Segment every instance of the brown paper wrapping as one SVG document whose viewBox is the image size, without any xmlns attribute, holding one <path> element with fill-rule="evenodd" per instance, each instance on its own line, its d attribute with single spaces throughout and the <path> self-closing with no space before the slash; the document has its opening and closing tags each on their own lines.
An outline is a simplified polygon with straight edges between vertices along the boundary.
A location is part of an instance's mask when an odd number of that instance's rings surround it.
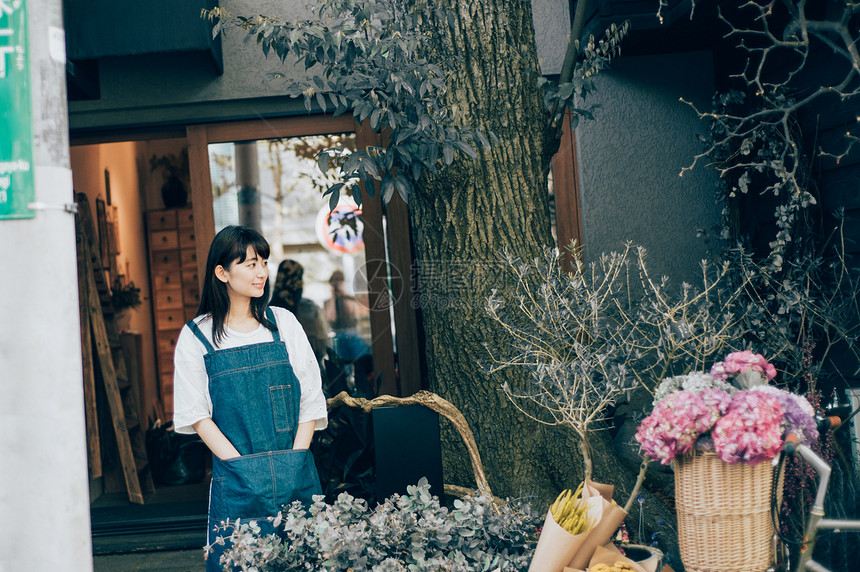
<svg viewBox="0 0 860 572">
<path fill-rule="evenodd" d="M 561 572 L 577 552 L 588 537 L 591 531 L 576 535 L 571 534 L 556 523 L 549 511 L 548 511 L 534 555 L 529 567 L 529 572 Z"/>
<path fill-rule="evenodd" d="M 623 521 L 627 514 L 620 506 L 611 503 L 614 486 L 600 483 L 595 483 L 587 479 L 582 494 L 583 498 L 594 499 L 599 502 L 602 509 L 599 518 L 590 531 L 589 535 L 569 562 L 568 566 L 575 569 L 584 569 L 589 562 L 597 548 L 607 543 Z"/>
<path fill-rule="evenodd" d="M 577 569 L 570 567 L 565 567 L 563 572 L 587 572 L 592 567 L 598 564 L 603 564 L 612 565 L 617 562 L 623 562 L 630 565 L 635 572 L 657 572 L 657 567 L 662 560 L 662 556 L 658 554 L 653 555 L 646 560 L 637 562 L 630 559 L 622 555 L 616 546 L 612 542 L 596 548 L 592 557 L 586 570 Z"/>
<path fill-rule="evenodd" d="M 658 559 L 650 559 L 643 562 L 636 562 L 622 555 L 614 545 L 607 546 L 598 546 L 595 550 L 591 560 L 589 563 L 589 568 L 601 563 L 611 565 L 617 562 L 622 562 L 629 565 L 635 572 L 654 572 L 656 568 Z"/>
</svg>

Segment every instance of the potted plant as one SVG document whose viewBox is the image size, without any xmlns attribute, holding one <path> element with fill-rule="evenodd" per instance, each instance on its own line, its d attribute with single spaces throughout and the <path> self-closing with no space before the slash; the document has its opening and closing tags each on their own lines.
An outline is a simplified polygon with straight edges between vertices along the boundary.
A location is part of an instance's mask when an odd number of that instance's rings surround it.
<svg viewBox="0 0 860 572">
<path fill-rule="evenodd" d="M 140 306 L 142 302 L 141 289 L 136 286 L 133 281 L 124 282 L 121 277 L 117 276 L 114 281 L 111 290 L 111 301 L 114 311 L 115 320 L 119 331 L 123 331 L 127 329 L 130 321 L 131 315 L 130 311 Z"/>
</svg>

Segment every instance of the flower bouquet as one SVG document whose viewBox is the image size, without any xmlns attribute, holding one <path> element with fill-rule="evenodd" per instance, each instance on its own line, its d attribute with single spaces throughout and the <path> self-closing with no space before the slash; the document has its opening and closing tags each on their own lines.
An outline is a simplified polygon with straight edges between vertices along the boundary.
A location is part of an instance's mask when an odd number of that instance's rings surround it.
<svg viewBox="0 0 860 572">
<path fill-rule="evenodd" d="M 575 492 L 568 489 L 561 492 L 556 500 L 549 508 L 532 561 L 529 568 L 529 572 L 559 572 L 565 568 L 580 551 L 591 533 L 594 525 L 602 516 L 602 498 L 594 490 L 592 486 L 581 483 Z"/>
<path fill-rule="evenodd" d="M 744 351 L 732 353 L 711 368 L 710 373 L 696 372 L 663 380 L 656 390 L 653 411 L 641 423 L 635 436 L 644 455 L 666 465 L 675 462 L 675 489 L 681 555 L 687 570 L 718 570 L 723 571 L 764 570 L 772 563 L 771 540 L 774 533 L 771 509 L 773 482 L 772 466 L 781 450 L 784 436 L 792 435 L 806 445 L 818 438 L 813 408 L 805 398 L 768 384 L 776 375 L 775 368 L 760 355 Z M 777 483 L 775 494 L 781 496 L 781 483 Z"/>
</svg>

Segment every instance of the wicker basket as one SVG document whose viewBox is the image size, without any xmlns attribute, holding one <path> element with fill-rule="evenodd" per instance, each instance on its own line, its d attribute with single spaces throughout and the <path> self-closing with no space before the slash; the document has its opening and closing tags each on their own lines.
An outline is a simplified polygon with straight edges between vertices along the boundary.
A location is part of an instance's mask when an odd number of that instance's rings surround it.
<svg viewBox="0 0 860 572">
<path fill-rule="evenodd" d="M 675 466 L 675 488 L 679 543 L 681 558 L 687 572 L 764 572 L 772 563 L 772 540 L 774 532 L 771 510 L 773 467 L 768 461 L 752 466 L 743 463 L 733 464 L 724 463 L 713 452 L 697 452 L 677 459 Z M 781 481 L 777 496 L 781 499 Z"/>
</svg>

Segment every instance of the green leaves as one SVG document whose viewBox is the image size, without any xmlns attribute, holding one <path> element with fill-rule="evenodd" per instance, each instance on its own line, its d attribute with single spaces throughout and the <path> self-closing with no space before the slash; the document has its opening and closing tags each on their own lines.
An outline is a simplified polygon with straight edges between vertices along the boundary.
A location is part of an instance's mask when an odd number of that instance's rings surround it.
<svg viewBox="0 0 860 572">
<path fill-rule="evenodd" d="M 457 123 L 451 110 L 445 105 L 447 90 L 443 68 L 422 58 L 418 51 L 428 26 L 454 25 L 454 15 L 441 10 L 422 12 L 409 7 L 401 0 L 323 0 L 315 10 L 317 18 L 292 23 L 263 15 L 251 18 L 235 17 L 219 7 L 207 13 L 211 19 L 217 19 L 216 28 L 220 33 L 230 27 L 239 27 L 259 45 L 264 55 L 274 53 L 283 61 L 293 57 L 309 71 L 309 79 L 301 81 L 286 80 L 284 87 L 290 96 L 303 98 L 306 111 L 334 109 L 336 116 L 351 110 L 358 123 L 366 123 L 377 133 L 387 132 L 389 143 L 386 148 L 354 153 L 335 162 L 334 157 L 341 149 L 317 158 L 320 168 L 326 170 L 337 164 L 341 169 L 344 185 L 328 189 L 329 200 L 335 205 L 343 186 L 358 190 L 357 181 L 364 182 L 366 191 L 378 185 L 385 200 L 390 200 L 395 191 L 407 201 L 422 174 L 453 164 L 458 152 L 473 160 L 479 157 L 478 149 L 488 149 L 496 137 Z"/>
<path fill-rule="evenodd" d="M 544 104 L 546 109 L 557 115 L 562 114 L 566 108 L 571 111 L 576 122 L 580 116 L 591 120 L 590 108 L 583 108 L 573 105 L 576 98 L 583 99 L 594 90 L 594 79 L 601 70 L 607 68 L 612 59 L 620 54 L 620 46 L 629 29 L 629 21 L 620 25 L 612 24 L 604 33 L 603 38 L 596 42 L 593 36 L 589 38 L 581 52 L 580 60 L 576 62 L 571 81 L 557 84 L 542 77 L 537 78 L 537 85 L 543 89 L 544 95 Z"/>
</svg>

